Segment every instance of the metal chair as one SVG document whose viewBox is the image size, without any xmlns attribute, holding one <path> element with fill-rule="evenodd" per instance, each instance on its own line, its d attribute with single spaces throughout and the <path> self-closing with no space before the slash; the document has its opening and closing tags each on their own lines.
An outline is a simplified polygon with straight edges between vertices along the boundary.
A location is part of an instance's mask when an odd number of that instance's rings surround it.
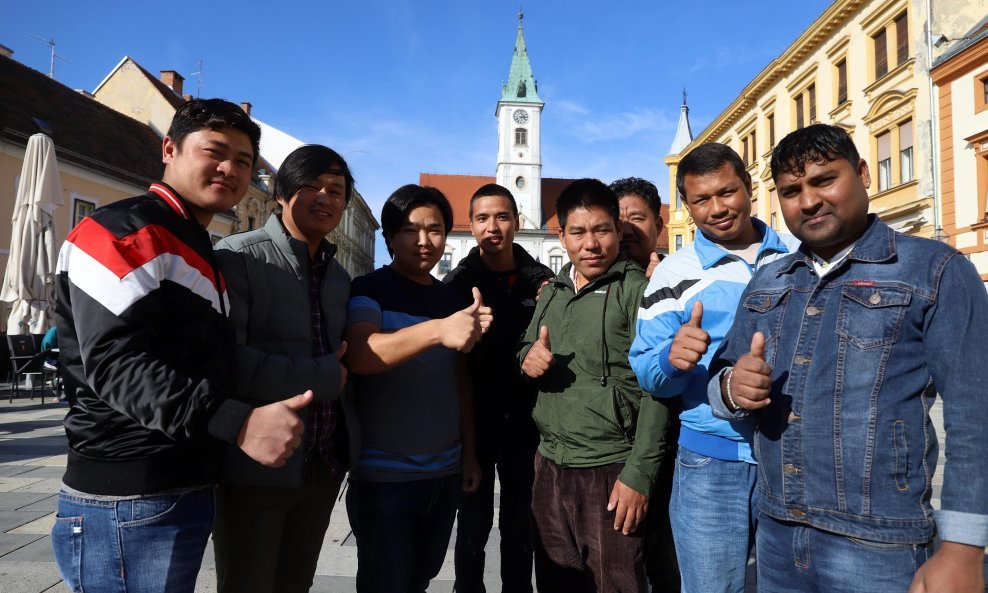
<svg viewBox="0 0 988 593">
<path fill-rule="evenodd" d="M 12 381 L 9 402 L 10 404 L 20 391 L 20 382 L 22 377 L 26 378 L 30 374 L 39 374 L 41 379 L 40 383 L 31 383 L 31 400 L 40 386 L 41 403 L 44 404 L 44 386 L 46 373 L 43 367 L 44 353 L 39 353 L 33 335 L 13 335 L 7 334 L 7 343 L 9 347 L 12 370 Z"/>
</svg>

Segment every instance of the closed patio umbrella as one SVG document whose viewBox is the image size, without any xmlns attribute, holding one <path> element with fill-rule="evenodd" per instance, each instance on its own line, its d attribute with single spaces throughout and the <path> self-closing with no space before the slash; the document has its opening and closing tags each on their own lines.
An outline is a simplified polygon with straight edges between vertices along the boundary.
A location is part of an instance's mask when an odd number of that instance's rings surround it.
<svg viewBox="0 0 988 593">
<path fill-rule="evenodd" d="M 0 300 L 10 304 L 11 312 L 7 322 L 7 332 L 11 334 L 44 334 L 53 322 L 53 293 L 57 251 L 53 211 L 64 203 L 58 172 L 54 145 L 51 138 L 43 134 L 34 134 L 28 141 L 17 191 L 12 218 L 11 246 L 0 296 Z"/>
</svg>

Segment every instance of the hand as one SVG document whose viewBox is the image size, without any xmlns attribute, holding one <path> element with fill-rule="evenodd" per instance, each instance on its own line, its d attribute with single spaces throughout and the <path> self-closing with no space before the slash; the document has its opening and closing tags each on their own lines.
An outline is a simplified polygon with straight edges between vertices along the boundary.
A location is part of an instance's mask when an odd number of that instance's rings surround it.
<svg viewBox="0 0 988 593">
<path fill-rule="evenodd" d="M 734 366 L 732 371 L 724 375 L 721 380 L 721 392 L 726 404 L 731 407 L 727 397 L 727 380 L 731 381 L 730 389 L 734 402 L 742 408 L 749 410 L 756 410 L 767 406 L 772 402 L 769 398 L 771 383 L 771 377 L 772 369 L 765 360 L 765 337 L 761 332 L 757 332 L 753 335 L 750 347 L 750 351 L 741 357 Z"/>
<path fill-rule="evenodd" d="M 607 507 L 608 512 L 616 510 L 614 521 L 614 530 L 621 530 L 624 535 L 629 535 L 634 532 L 643 521 L 647 513 L 648 501 L 646 496 L 623 484 L 620 480 L 616 480 L 611 492 Z"/>
<path fill-rule="evenodd" d="M 985 584 L 983 570 L 984 548 L 951 542 L 943 542 L 939 550 L 917 570 L 908 593 L 983 593 Z"/>
<path fill-rule="evenodd" d="M 339 362 L 340 372 L 340 392 L 342 392 L 348 378 L 348 370 L 342 362 L 342 360 L 346 353 L 347 347 L 347 342 L 345 341 L 341 341 L 340 345 L 336 352 L 336 357 Z"/>
<path fill-rule="evenodd" d="M 689 321 L 680 327 L 674 338 L 668 355 L 669 363 L 674 367 L 685 372 L 691 372 L 707 351 L 711 341 L 709 334 L 702 329 L 703 304 L 695 300 Z"/>
<path fill-rule="evenodd" d="M 645 275 L 647 279 L 650 279 L 655 269 L 660 263 L 660 259 L 657 253 L 653 250 L 650 255 L 649 263 L 645 271 Z"/>
<path fill-rule="evenodd" d="M 468 494 L 476 493 L 479 489 L 482 478 L 482 472 L 479 463 L 474 455 L 463 455 L 461 462 L 461 475 L 462 479 L 461 484 L 461 491 Z"/>
<path fill-rule="evenodd" d="M 547 326 L 541 326 L 538 339 L 529 350 L 522 364 L 522 371 L 528 376 L 532 378 L 539 378 L 545 374 L 551 366 L 555 364 L 555 358 L 550 349 L 549 335 Z"/>
<path fill-rule="evenodd" d="M 441 342 L 443 346 L 465 353 L 469 352 L 494 320 L 490 307 L 485 307 L 479 290 L 474 286 L 473 291 L 474 302 L 470 306 L 443 319 Z"/>
<path fill-rule="evenodd" d="M 249 456 L 263 465 L 276 468 L 283 466 L 302 442 L 304 425 L 296 413 L 311 403 L 314 393 L 309 390 L 302 394 L 277 402 L 253 409 L 248 416 L 238 436 L 237 445 Z"/>
</svg>

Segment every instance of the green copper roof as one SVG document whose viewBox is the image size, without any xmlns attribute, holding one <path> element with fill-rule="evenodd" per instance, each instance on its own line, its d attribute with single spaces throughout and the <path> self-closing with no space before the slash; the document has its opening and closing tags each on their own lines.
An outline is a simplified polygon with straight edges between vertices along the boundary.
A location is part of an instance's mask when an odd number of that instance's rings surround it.
<svg viewBox="0 0 988 593">
<path fill-rule="evenodd" d="M 537 83 L 533 75 L 530 60 L 527 53 L 522 24 L 523 14 L 519 13 L 519 25 L 507 84 L 502 84 L 502 94 L 501 101 L 536 103 L 542 103 L 537 93 Z"/>
</svg>

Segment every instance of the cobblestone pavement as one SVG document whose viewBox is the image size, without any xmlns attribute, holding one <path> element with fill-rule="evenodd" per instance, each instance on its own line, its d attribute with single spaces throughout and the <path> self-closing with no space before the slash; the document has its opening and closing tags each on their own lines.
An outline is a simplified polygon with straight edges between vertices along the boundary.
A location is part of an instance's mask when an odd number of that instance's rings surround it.
<svg viewBox="0 0 988 593">
<path fill-rule="evenodd" d="M 0 385 L 0 593 L 66 592 L 53 561 L 49 538 L 57 503 L 57 496 L 65 466 L 67 445 L 61 421 L 68 407 L 46 398 L 44 405 L 24 395 L 8 404 L 8 391 Z M 334 511 L 320 557 L 312 591 L 320 593 L 352 592 L 355 588 L 356 550 L 343 504 L 339 501 Z M 500 590 L 497 575 L 499 563 L 499 539 L 496 527 L 487 546 L 488 561 L 485 580 L 489 591 Z M 207 550 L 196 588 L 197 592 L 215 592 L 215 572 L 211 547 Z M 451 591 L 453 581 L 452 544 L 441 572 L 430 587 L 430 591 Z M 942 478 L 938 468 L 934 483 L 934 505 L 938 507 Z M 938 432 L 942 435 L 942 415 L 938 404 L 932 413 Z M 753 566 L 750 566 L 748 591 L 754 592 Z"/>
</svg>

